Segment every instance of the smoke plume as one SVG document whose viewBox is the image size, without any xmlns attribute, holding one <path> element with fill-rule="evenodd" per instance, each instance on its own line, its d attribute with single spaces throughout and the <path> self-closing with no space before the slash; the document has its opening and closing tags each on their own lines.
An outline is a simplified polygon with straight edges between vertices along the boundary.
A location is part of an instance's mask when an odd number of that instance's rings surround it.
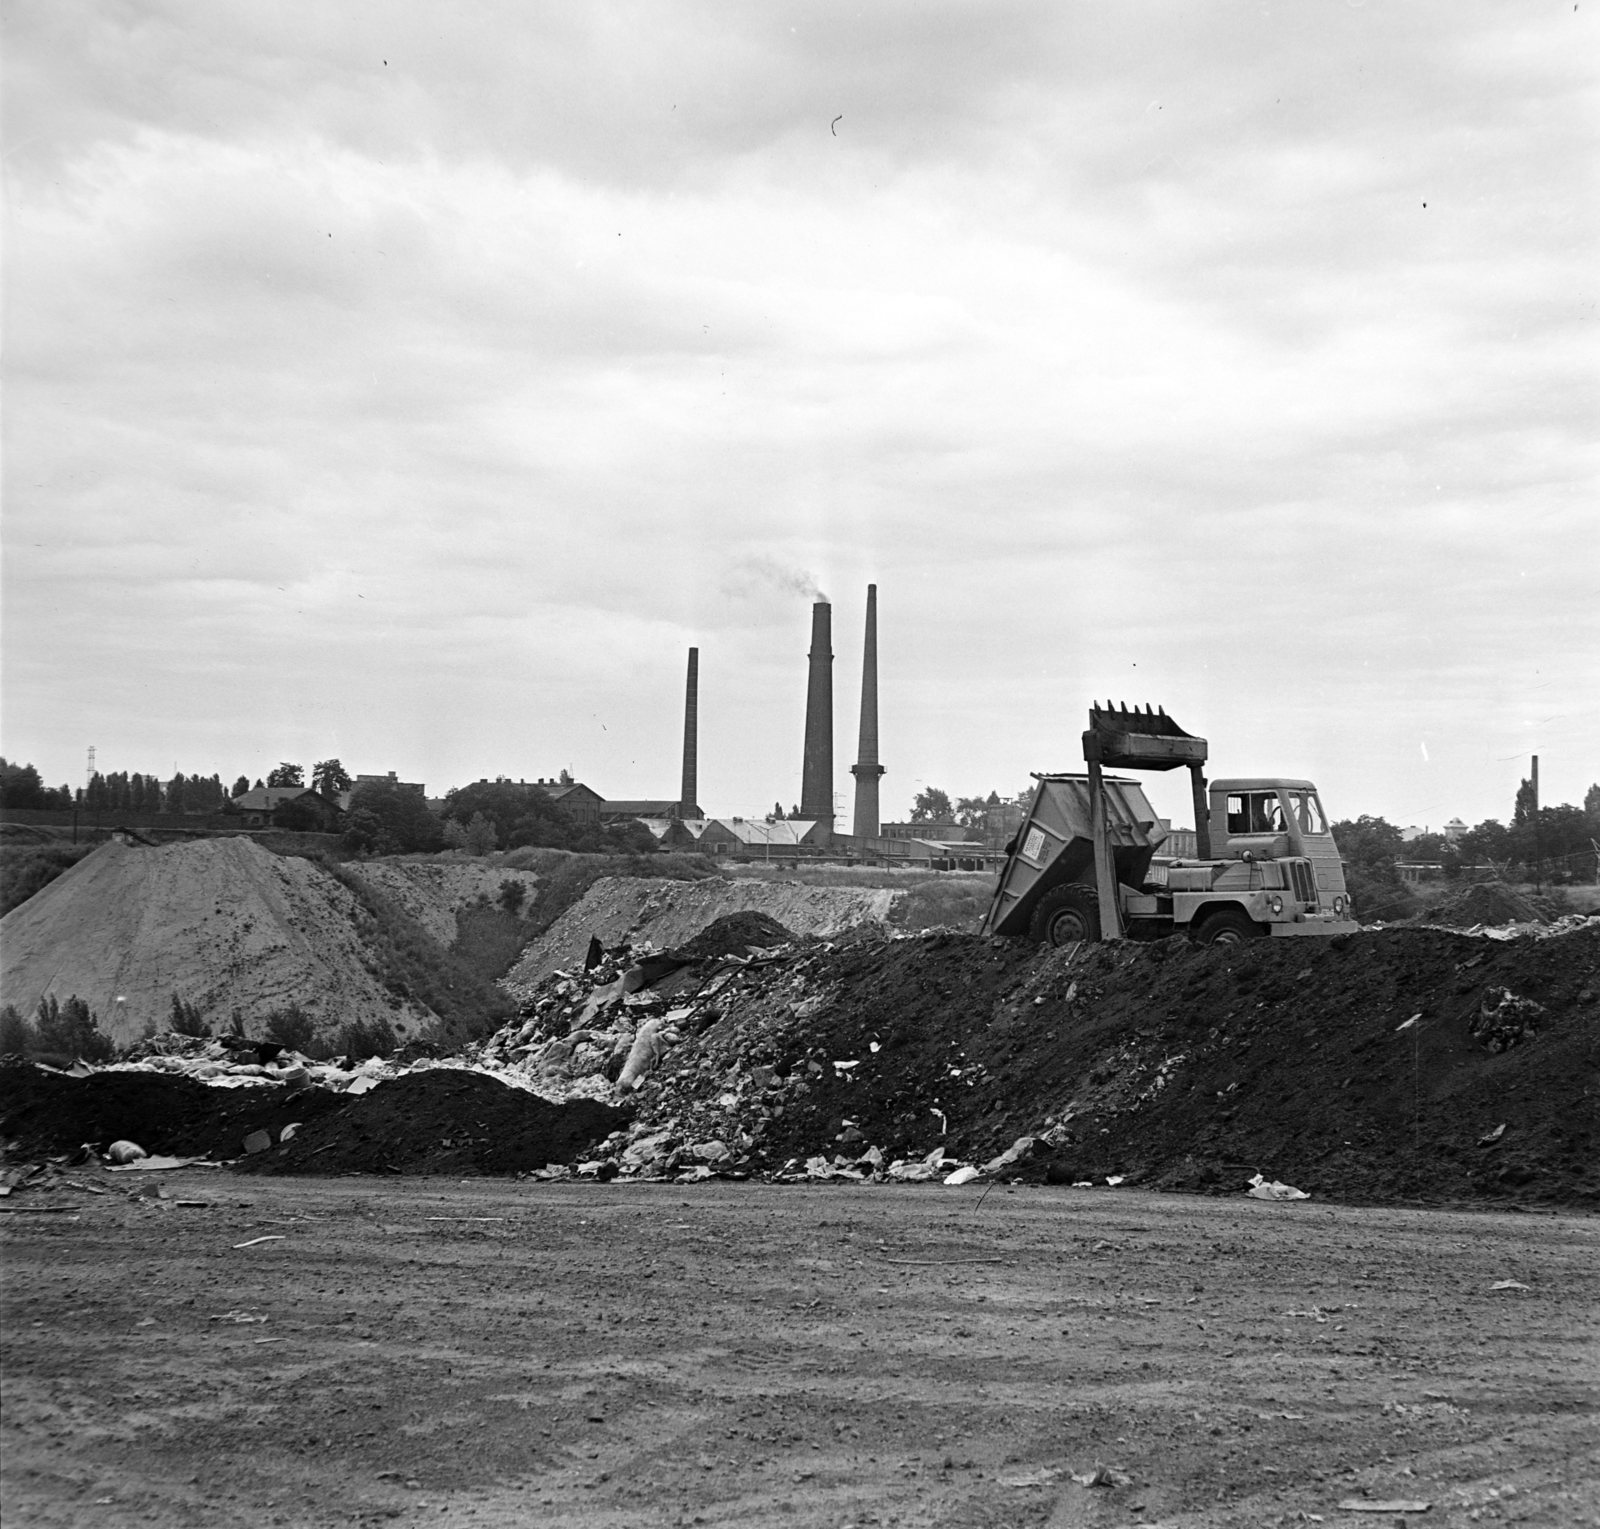
<svg viewBox="0 0 1600 1529">
<path fill-rule="evenodd" d="M 769 558 L 745 558 L 730 569 L 728 584 L 731 591 L 737 593 L 750 593 L 749 585 L 753 583 L 801 596 L 810 601 L 827 601 L 828 597 L 821 589 L 814 575 L 806 570 L 783 565 Z"/>
</svg>

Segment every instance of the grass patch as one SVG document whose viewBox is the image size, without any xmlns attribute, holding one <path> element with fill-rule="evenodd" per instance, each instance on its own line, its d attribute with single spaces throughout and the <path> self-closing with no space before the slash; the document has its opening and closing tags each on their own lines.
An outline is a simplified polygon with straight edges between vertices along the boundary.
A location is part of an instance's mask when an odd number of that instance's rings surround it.
<svg viewBox="0 0 1600 1529">
<path fill-rule="evenodd" d="M 661 878 L 676 880 L 697 880 L 717 876 L 717 869 L 707 857 L 697 855 L 653 854 L 646 856 L 615 856 L 584 854 L 550 849 L 526 848 L 507 853 L 500 862 L 509 869 L 533 870 L 539 879 L 525 924 L 525 940 L 544 933 L 569 908 L 579 901 L 595 882 L 606 877 Z"/>
<path fill-rule="evenodd" d="M 23 903 L 96 848 L 94 843 L 16 844 L 0 841 L 0 917 Z"/>
<path fill-rule="evenodd" d="M 484 981 L 494 982 L 511 969 L 530 935 L 528 925 L 512 912 L 483 898 L 456 910 L 457 937 L 451 949 L 456 956 Z"/>
<path fill-rule="evenodd" d="M 428 1006 L 439 1018 L 429 1039 L 450 1048 L 488 1036 L 514 1014 L 516 1005 L 461 954 L 442 945 L 396 902 L 361 879 L 356 868 L 324 860 L 323 867 L 356 897 L 358 930 L 377 961 L 377 978 L 392 995 Z"/>
</svg>

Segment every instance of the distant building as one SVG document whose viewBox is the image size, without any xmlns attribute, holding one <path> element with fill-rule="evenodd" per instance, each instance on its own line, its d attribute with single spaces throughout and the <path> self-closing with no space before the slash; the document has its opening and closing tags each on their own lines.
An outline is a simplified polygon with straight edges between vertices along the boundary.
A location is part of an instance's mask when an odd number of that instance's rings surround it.
<svg viewBox="0 0 1600 1529">
<path fill-rule="evenodd" d="M 706 820 L 696 841 L 702 853 L 768 857 L 775 855 L 796 855 L 803 849 L 820 849 L 828 845 L 831 836 L 831 825 L 827 820 L 783 819 L 770 821 L 734 818 Z"/>
<path fill-rule="evenodd" d="M 927 822 L 882 823 L 878 837 L 897 839 L 913 839 L 937 842 L 969 842 L 969 830 L 953 822 L 946 824 Z"/>
<path fill-rule="evenodd" d="M 690 804 L 691 810 L 686 813 L 682 809 L 682 803 L 676 799 L 616 800 L 603 800 L 599 813 L 601 822 L 612 823 L 632 818 L 651 819 L 701 819 L 705 816 L 697 804 Z"/>
<path fill-rule="evenodd" d="M 1469 832 L 1469 827 L 1456 816 L 1444 825 L 1442 832 L 1447 841 L 1454 843 L 1460 839 Z"/>
<path fill-rule="evenodd" d="M 338 802 L 306 787 L 257 787 L 232 800 L 227 809 L 230 815 L 237 814 L 245 827 L 264 827 L 281 826 L 285 817 L 315 820 L 316 831 L 333 832 L 338 830 L 343 815 Z"/>
<path fill-rule="evenodd" d="M 563 771 L 558 780 L 539 780 L 533 783 L 534 787 L 542 791 L 574 821 L 588 823 L 598 823 L 603 820 L 607 804 L 604 798 L 587 786 L 572 779 Z"/>
</svg>

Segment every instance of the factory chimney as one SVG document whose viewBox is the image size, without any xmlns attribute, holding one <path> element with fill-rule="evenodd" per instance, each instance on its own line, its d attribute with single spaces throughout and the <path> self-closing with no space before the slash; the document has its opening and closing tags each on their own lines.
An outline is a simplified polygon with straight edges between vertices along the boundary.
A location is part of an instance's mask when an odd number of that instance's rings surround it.
<svg viewBox="0 0 1600 1529">
<path fill-rule="evenodd" d="M 698 648 L 692 646 L 688 651 L 681 788 L 678 816 L 685 819 L 698 816 L 697 793 L 697 710 Z"/>
<path fill-rule="evenodd" d="M 834 816 L 833 799 L 833 754 L 831 604 L 820 600 L 814 604 L 807 701 L 800 815 L 805 819 L 824 820 L 830 824 Z"/>
<path fill-rule="evenodd" d="M 862 676 L 858 762 L 850 769 L 856 780 L 853 831 L 857 837 L 876 838 L 880 831 L 879 779 L 886 772 L 878 760 L 879 743 L 878 736 L 877 678 L 876 584 L 868 584 Z"/>
</svg>

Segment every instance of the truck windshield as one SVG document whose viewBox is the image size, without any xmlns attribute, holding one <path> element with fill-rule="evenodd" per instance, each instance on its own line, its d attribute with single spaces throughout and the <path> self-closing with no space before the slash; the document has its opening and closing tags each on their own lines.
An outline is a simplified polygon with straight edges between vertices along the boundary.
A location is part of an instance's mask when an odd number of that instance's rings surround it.
<svg viewBox="0 0 1600 1529">
<path fill-rule="evenodd" d="M 1317 798 L 1314 793 L 1304 792 L 1292 792 L 1289 797 L 1301 832 L 1320 835 L 1327 832 L 1326 824 Z"/>
<path fill-rule="evenodd" d="M 1227 825 L 1229 834 L 1279 833 L 1285 830 L 1284 814 L 1276 791 L 1232 794 L 1228 797 Z"/>
</svg>

